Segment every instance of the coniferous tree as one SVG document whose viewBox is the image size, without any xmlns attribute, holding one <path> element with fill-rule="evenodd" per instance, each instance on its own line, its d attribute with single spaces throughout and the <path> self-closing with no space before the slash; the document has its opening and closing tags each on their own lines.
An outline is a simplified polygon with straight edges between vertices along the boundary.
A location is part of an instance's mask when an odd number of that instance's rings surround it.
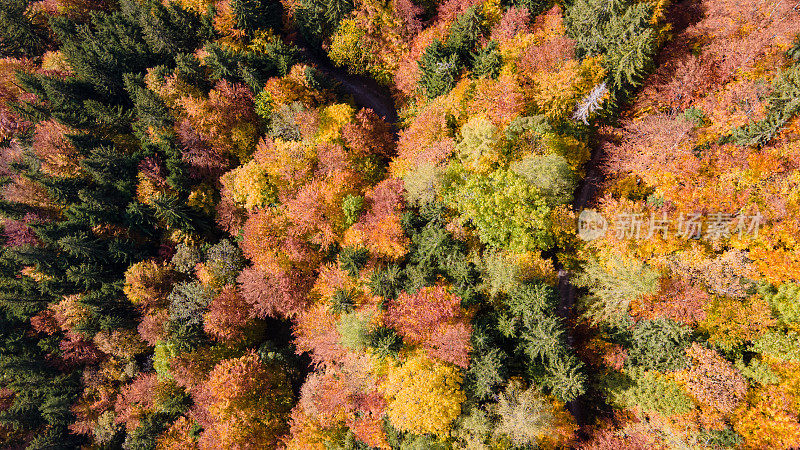
<svg viewBox="0 0 800 450">
<path fill-rule="evenodd" d="M 479 37 L 485 32 L 482 26 L 483 17 L 476 7 L 472 6 L 458 16 L 456 20 L 450 27 L 447 38 L 444 44 L 450 54 L 456 55 L 456 64 L 460 66 L 467 66 L 472 64 L 471 58 L 471 54 Z"/>
<path fill-rule="evenodd" d="M 476 43 L 485 32 L 482 15 L 476 7 L 472 6 L 458 16 L 456 20 L 449 28 L 447 38 L 443 41 L 436 39 L 428 45 L 418 63 L 421 72 L 420 83 L 429 98 L 434 98 L 447 93 L 454 87 L 459 74 L 462 70 L 477 67 L 475 75 L 495 76 L 499 68 L 499 56 L 492 44 L 488 44 L 486 48 L 475 52 Z"/>
<path fill-rule="evenodd" d="M 64 17 L 53 18 L 51 25 L 58 38 L 63 42 L 61 49 L 66 60 L 75 74 L 75 78 L 91 84 L 98 95 L 107 96 L 116 104 L 129 104 L 124 93 L 124 75 L 128 73 L 144 73 L 147 68 L 167 62 L 167 55 L 157 51 L 150 46 L 137 22 L 137 18 L 130 15 L 137 10 L 137 3 L 125 0 L 122 11 L 94 15 L 91 24 L 79 24 Z"/>
<path fill-rule="evenodd" d="M 564 23 L 570 37 L 574 39 L 576 56 L 582 58 L 603 55 L 603 65 L 608 71 L 608 86 L 613 96 L 621 98 L 631 94 L 633 89 L 639 86 L 650 67 L 656 50 L 656 36 L 651 20 L 653 13 L 653 5 L 648 2 L 635 2 L 627 0 L 576 0 L 567 8 Z"/>
<path fill-rule="evenodd" d="M 472 56 L 473 64 L 472 72 L 475 77 L 497 78 L 499 74 L 502 62 L 497 41 L 492 40 L 485 46 Z"/>
<path fill-rule="evenodd" d="M 426 94 L 429 98 L 435 98 L 448 92 L 454 87 L 457 76 L 460 71 L 457 55 L 449 52 L 447 47 L 440 40 L 434 40 L 426 49 L 422 57 L 419 62 L 421 73 L 420 84 L 425 88 Z"/>
<path fill-rule="evenodd" d="M 302 0 L 294 13 L 297 27 L 305 40 L 314 47 L 319 47 L 325 39 L 331 36 L 335 31 L 339 23 L 346 15 L 352 11 L 354 5 L 351 0 L 336 0 L 332 1 L 312 0 Z"/>
<path fill-rule="evenodd" d="M 33 57 L 41 55 L 48 46 L 48 30 L 44 27 L 35 23 L 27 10 L 31 2 L 30 0 L 3 0 L 0 10 L 0 57 Z"/>
<path fill-rule="evenodd" d="M 769 104 L 767 117 L 759 121 L 753 122 L 732 131 L 731 139 L 738 145 L 753 146 L 763 146 L 769 143 L 779 130 L 800 111 L 800 70 L 800 64 L 794 64 L 789 69 L 777 76 L 773 84 L 773 92 L 768 99 Z"/>
<path fill-rule="evenodd" d="M 251 37 L 256 30 L 279 30 L 281 22 L 281 17 L 283 13 L 281 2 L 274 0 L 232 0 L 231 5 L 237 20 L 236 27 L 245 31 Z"/>
<path fill-rule="evenodd" d="M 177 2 L 164 3 L 148 0 L 135 7 L 129 3 L 124 4 L 128 9 L 128 13 L 135 22 L 142 30 L 143 38 L 153 52 L 168 55 L 175 55 L 183 53 L 192 53 L 212 37 L 213 30 L 208 20 L 195 12 L 182 9 Z"/>
</svg>

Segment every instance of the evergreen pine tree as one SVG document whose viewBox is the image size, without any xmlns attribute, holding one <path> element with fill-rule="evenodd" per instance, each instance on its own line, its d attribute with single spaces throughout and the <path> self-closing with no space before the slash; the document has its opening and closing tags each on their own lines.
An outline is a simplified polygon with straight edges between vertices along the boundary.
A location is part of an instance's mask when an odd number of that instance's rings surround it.
<svg viewBox="0 0 800 450">
<path fill-rule="evenodd" d="M 656 49 L 656 36 L 650 20 L 653 13 L 653 5 L 648 2 L 636 2 L 628 0 L 575 0 L 567 9 L 564 22 L 569 36 L 575 40 L 576 56 L 580 58 L 603 55 L 603 63 L 608 72 L 608 86 L 614 98 L 621 98 L 631 94 L 632 89 L 638 87 L 651 65 Z"/>
<path fill-rule="evenodd" d="M 497 78 L 500 72 L 502 61 L 497 41 L 492 40 L 485 46 L 472 56 L 473 64 L 472 72 L 475 77 L 479 78 L 483 77 L 488 78 Z"/>
<path fill-rule="evenodd" d="M 34 24 L 27 10 L 31 0 L 3 0 L 0 10 L 0 57 L 33 57 L 41 55 L 47 47 L 48 32 L 46 28 Z"/>
<path fill-rule="evenodd" d="M 254 31 L 271 29 L 277 31 L 280 27 L 282 14 L 283 14 L 281 2 L 275 0 L 232 0 L 231 4 L 237 21 L 236 28 L 244 30 L 251 37 Z"/>
</svg>

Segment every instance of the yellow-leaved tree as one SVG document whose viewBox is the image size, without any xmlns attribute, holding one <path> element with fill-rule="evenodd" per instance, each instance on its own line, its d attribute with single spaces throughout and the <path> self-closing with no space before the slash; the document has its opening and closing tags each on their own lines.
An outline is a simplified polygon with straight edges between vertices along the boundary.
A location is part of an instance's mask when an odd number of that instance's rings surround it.
<svg viewBox="0 0 800 450">
<path fill-rule="evenodd" d="M 451 423 L 460 415 L 462 403 L 467 399 L 461 388 L 462 376 L 458 368 L 453 365 L 437 362 L 421 354 L 415 354 L 402 363 L 389 368 L 388 375 L 382 389 L 388 401 L 387 412 L 390 421 L 397 429 L 419 434 L 428 433 L 444 435 L 449 431 Z"/>
</svg>

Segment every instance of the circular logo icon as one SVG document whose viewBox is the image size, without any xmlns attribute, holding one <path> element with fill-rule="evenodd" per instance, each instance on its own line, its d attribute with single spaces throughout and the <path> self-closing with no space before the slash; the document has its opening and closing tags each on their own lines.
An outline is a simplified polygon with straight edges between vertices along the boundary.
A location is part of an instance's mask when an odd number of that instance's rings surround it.
<svg viewBox="0 0 800 450">
<path fill-rule="evenodd" d="M 594 210 L 583 210 L 578 218 L 578 236 L 585 241 L 592 241 L 603 237 L 606 233 L 608 228 L 608 224 L 605 218 L 600 214 Z"/>
</svg>

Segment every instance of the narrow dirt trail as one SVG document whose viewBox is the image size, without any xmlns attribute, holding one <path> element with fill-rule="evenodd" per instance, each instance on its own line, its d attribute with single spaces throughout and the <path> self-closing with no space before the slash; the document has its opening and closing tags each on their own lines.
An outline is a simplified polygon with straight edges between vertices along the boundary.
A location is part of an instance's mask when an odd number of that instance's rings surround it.
<svg viewBox="0 0 800 450">
<path fill-rule="evenodd" d="M 574 211 L 578 214 L 587 207 L 591 199 L 595 197 L 603 177 L 600 167 L 603 153 L 599 142 L 592 147 L 592 157 L 587 164 L 586 176 L 582 180 L 573 202 Z M 557 262 L 559 302 L 558 309 L 559 316 L 568 324 L 575 319 L 575 305 L 577 289 L 571 282 L 572 272 L 566 270 Z M 582 397 L 567 403 L 567 408 L 575 418 L 578 425 L 582 427 L 586 422 L 585 409 Z M 575 337 L 571 327 L 567 327 L 567 343 L 574 348 L 575 344 Z"/>
<path fill-rule="evenodd" d="M 338 83 L 343 91 L 351 96 L 359 106 L 372 109 L 387 122 L 391 124 L 396 137 L 398 129 L 397 125 L 398 117 L 395 104 L 389 89 L 366 77 L 351 74 L 342 69 L 338 68 L 325 56 L 309 50 L 305 47 L 301 47 L 301 55 L 308 61 L 314 64 L 317 69 Z"/>
</svg>

